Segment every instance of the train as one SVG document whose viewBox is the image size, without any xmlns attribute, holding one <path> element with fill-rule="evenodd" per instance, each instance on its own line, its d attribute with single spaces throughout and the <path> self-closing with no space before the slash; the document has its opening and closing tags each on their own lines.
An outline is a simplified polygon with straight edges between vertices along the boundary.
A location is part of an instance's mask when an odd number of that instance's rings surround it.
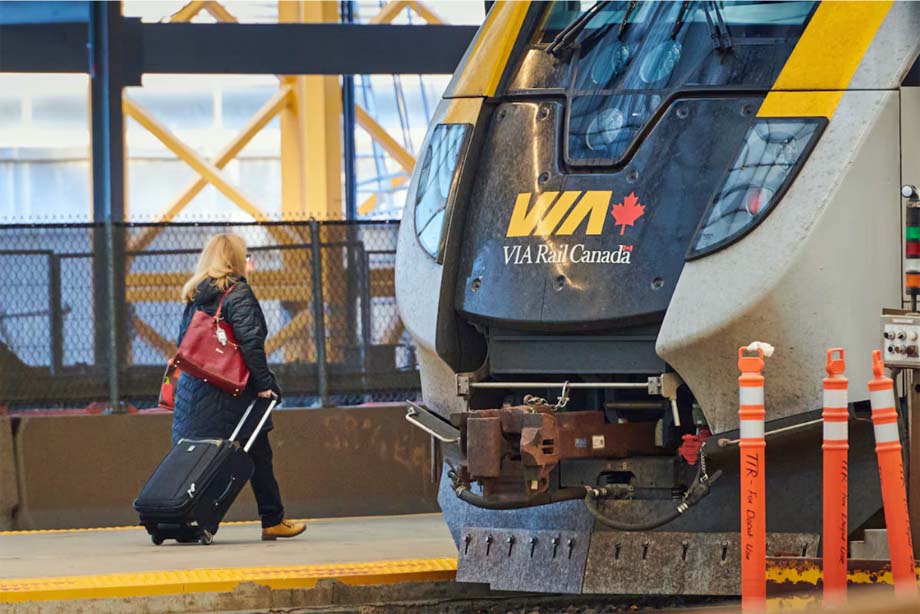
<svg viewBox="0 0 920 614">
<path fill-rule="evenodd" d="M 905 306 L 904 200 L 920 177 L 920 3 L 721 0 L 706 2 L 495 2 L 458 66 L 433 118 L 409 186 L 398 240 L 395 287 L 400 314 L 417 347 L 424 402 L 411 404 L 407 419 L 433 436 L 443 463 L 439 502 L 458 547 L 458 580 L 485 582 L 497 589 L 578 593 L 739 594 L 738 348 L 760 340 L 776 349 L 765 368 L 768 554 L 810 558 L 821 555 L 821 394 L 827 348 L 846 350 L 850 415 L 849 526 L 851 540 L 879 522 L 881 503 L 868 404 L 872 350 L 881 347 L 881 310 Z"/>
</svg>

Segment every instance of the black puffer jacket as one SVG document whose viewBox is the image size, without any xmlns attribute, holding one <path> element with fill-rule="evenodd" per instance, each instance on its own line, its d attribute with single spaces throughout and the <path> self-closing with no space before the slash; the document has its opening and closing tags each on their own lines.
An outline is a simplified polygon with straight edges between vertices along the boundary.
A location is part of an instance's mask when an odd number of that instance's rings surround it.
<svg viewBox="0 0 920 614">
<path fill-rule="evenodd" d="M 264 346 L 267 333 L 267 327 L 261 307 L 245 278 L 241 278 L 223 302 L 222 318 L 231 325 L 250 373 L 249 383 L 243 393 L 236 397 L 183 372 L 177 387 L 172 430 L 173 445 L 181 438 L 228 438 L 258 391 L 270 389 L 280 393 L 274 374 L 268 368 Z M 209 278 L 199 285 L 193 302 L 187 305 L 181 321 L 178 343 L 180 344 L 195 311 L 199 309 L 211 315 L 215 314 L 222 293 Z M 238 437 L 244 441 L 250 436 L 261 415 L 267 401 L 259 400 Z M 262 431 L 273 429 L 270 417 Z"/>
</svg>

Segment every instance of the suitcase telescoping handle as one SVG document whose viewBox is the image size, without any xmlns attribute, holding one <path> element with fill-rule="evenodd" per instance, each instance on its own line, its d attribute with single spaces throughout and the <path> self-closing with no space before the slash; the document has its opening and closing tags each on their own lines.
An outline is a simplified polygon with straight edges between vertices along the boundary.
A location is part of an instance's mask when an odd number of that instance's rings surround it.
<svg viewBox="0 0 920 614">
<path fill-rule="evenodd" d="M 248 452 L 277 402 L 277 396 L 273 396 L 268 406 L 244 447 L 244 451 Z M 238 424 L 235 428 L 229 439 L 231 442 L 236 440 L 237 437 L 253 408 L 259 399 L 257 396 L 247 408 Z"/>
</svg>

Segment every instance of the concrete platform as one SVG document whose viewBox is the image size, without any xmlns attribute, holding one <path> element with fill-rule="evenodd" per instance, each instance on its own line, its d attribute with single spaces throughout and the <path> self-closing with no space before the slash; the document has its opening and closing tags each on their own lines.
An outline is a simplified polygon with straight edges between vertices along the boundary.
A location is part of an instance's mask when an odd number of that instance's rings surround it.
<svg viewBox="0 0 920 614">
<path fill-rule="evenodd" d="M 273 588 L 311 588 L 324 579 L 359 585 L 451 579 L 456 568 L 456 549 L 440 513 L 438 514 L 310 520 L 307 532 L 298 538 L 262 543 L 257 522 L 224 523 L 211 546 L 170 542 L 154 547 L 143 529 L 131 527 L 100 529 L 0 532 L 0 604 L 52 600 L 117 598 L 208 592 L 232 592 L 242 583 L 254 583 Z"/>
</svg>

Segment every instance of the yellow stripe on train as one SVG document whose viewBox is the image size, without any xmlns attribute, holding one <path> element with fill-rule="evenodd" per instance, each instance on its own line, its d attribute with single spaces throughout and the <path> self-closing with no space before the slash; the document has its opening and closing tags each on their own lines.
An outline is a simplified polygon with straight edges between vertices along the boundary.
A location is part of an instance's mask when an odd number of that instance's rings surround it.
<svg viewBox="0 0 920 614">
<path fill-rule="evenodd" d="M 831 117 L 884 19 L 893 4 L 892 0 L 878 1 L 841 2 L 825 0 L 819 5 L 758 112 L 758 117 L 809 117 L 816 116 Z"/>
</svg>

